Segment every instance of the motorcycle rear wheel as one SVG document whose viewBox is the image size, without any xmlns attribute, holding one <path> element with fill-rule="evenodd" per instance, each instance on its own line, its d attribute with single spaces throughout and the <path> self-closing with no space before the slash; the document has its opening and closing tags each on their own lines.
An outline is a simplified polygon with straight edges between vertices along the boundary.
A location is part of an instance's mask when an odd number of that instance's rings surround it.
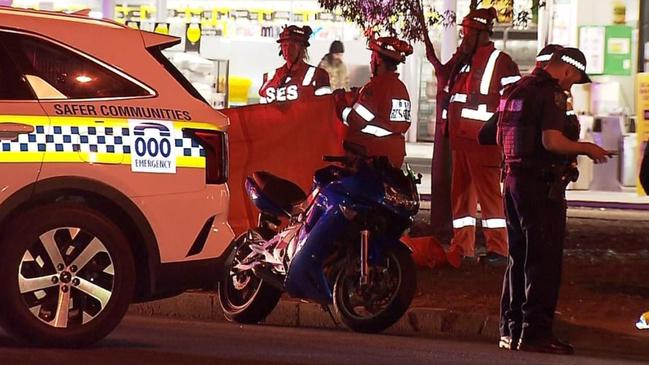
<svg viewBox="0 0 649 365">
<path fill-rule="evenodd" d="M 219 298 L 226 320 L 244 324 L 254 324 L 263 320 L 270 314 L 277 304 L 281 295 L 281 291 L 260 279 L 250 270 L 235 272 L 234 266 L 250 254 L 249 245 L 255 235 L 259 235 L 254 231 L 248 231 L 237 238 L 233 249 L 232 260 L 226 263 L 225 276 L 219 283 Z"/>
<path fill-rule="evenodd" d="M 415 294 L 416 288 L 416 270 L 415 265 L 409 252 L 405 250 L 389 250 L 384 253 L 383 262 L 370 267 L 370 283 L 364 287 L 360 287 L 360 261 L 358 257 L 345 267 L 338 273 L 334 287 L 334 306 L 344 324 L 355 332 L 372 333 L 377 333 L 386 329 L 399 320 L 409 307 Z"/>
</svg>

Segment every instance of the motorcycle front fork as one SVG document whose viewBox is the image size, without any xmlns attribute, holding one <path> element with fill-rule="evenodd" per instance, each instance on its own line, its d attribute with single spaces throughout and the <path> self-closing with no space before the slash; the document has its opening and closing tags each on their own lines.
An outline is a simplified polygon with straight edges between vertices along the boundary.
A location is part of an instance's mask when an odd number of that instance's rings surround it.
<svg viewBox="0 0 649 365">
<path fill-rule="evenodd" d="M 362 287 L 366 286 L 369 282 L 369 265 L 368 260 L 369 238 L 369 230 L 361 230 L 361 247 L 360 258 L 361 262 L 360 281 L 360 286 Z"/>
</svg>

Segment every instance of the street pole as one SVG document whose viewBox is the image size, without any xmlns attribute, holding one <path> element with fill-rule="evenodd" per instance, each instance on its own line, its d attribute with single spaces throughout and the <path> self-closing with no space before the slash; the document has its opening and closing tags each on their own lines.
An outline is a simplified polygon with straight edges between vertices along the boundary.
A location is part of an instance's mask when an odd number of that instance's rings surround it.
<svg viewBox="0 0 649 365">
<path fill-rule="evenodd" d="M 102 0 L 102 18 L 107 19 L 115 19 L 115 0 Z"/>
<path fill-rule="evenodd" d="M 167 0 L 156 0 L 156 21 L 160 23 L 165 23 L 167 20 L 168 13 Z"/>
<path fill-rule="evenodd" d="M 641 0 L 640 3 L 639 31 L 639 39 L 638 66 L 638 70 L 642 72 L 649 72 L 649 0 Z"/>
<path fill-rule="evenodd" d="M 457 27 L 457 23 L 455 22 L 444 27 L 442 38 L 441 51 L 442 59 L 440 60 L 444 63 L 448 62 L 457 49 L 458 42 Z M 456 14 L 457 8 L 457 0 L 444 0 L 444 14 L 449 13 Z"/>
<path fill-rule="evenodd" d="M 549 42 L 549 21 L 550 17 L 548 11 L 549 5 L 546 1 L 546 5 L 538 8 L 537 41 L 537 55 Z M 537 0 L 533 3 L 538 6 L 539 0 Z"/>
</svg>

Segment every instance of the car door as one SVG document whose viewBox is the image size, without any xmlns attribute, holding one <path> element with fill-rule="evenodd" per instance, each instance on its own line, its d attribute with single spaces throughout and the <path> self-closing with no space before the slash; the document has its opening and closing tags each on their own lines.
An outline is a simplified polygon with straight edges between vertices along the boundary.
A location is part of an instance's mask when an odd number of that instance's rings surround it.
<svg viewBox="0 0 649 365">
<path fill-rule="evenodd" d="M 26 79 L 24 79 L 11 59 L 9 51 L 4 40 L 4 30 L 0 29 L 0 204 L 16 192 L 31 185 L 38 179 L 46 148 L 46 134 L 49 127 L 49 119 L 34 95 Z M 23 191 L 29 192 L 29 188 Z"/>
</svg>

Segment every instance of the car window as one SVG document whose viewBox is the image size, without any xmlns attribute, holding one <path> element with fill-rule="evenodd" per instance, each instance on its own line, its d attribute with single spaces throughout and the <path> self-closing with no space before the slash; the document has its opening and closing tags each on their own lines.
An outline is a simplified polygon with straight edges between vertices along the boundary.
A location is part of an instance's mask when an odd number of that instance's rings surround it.
<svg viewBox="0 0 649 365">
<path fill-rule="evenodd" d="M 157 47 L 153 47 L 147 49 L 152 56 L 157 60 L 178 83 L 191 95 L 196 99 L 204 103 L 209 104 L 190 82 L 183 75 L 171 62 L 163 53 L 161 48 Z"/>
<path fill-rule="evenodd" d="M 0 100 L 34 100 L 35 98 L 29 87 L 26 80 L 20 75 L 15 66 L 8 57 L 6 49 L 0 44 Z"/>
<path fill-rule="evenodd" d="M 11 54 L 39 99 L 55 100 L 64 99 L 86 99 L 103 98 L 148 96 L 153 94 L 148 90 L 87 57 L 72 50 L 46 40 L 25 34 L 9 32 L 1 32 L 0 38 L 7 48 L 12 50 Z"/>
</svg>

